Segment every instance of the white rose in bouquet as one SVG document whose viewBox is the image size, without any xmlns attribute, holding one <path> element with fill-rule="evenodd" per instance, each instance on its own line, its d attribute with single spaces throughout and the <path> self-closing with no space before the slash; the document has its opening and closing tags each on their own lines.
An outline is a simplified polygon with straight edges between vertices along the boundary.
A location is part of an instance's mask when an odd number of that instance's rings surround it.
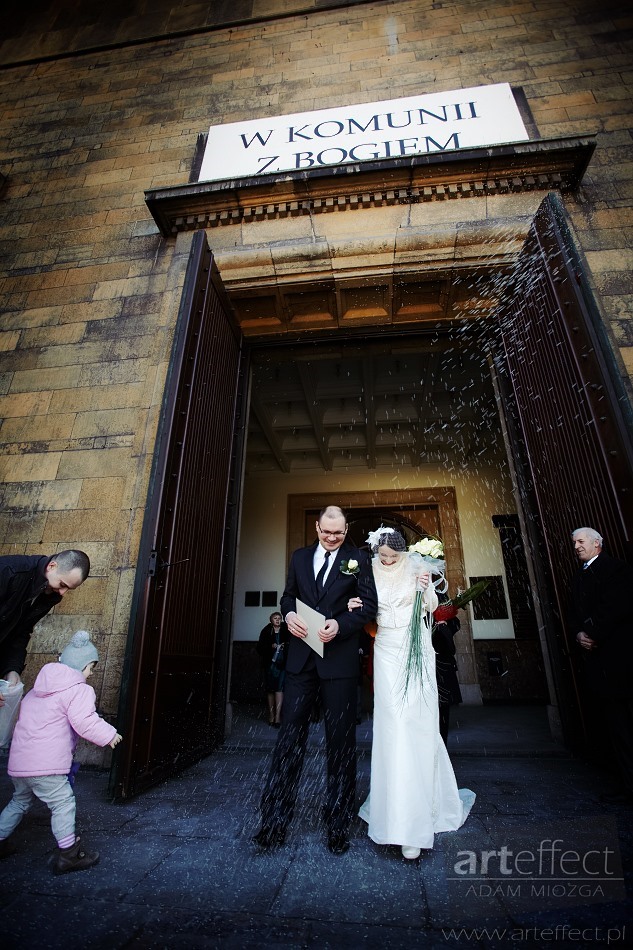
<svg viewBox="0 0 633 950">
<path fill-rule="evenodd" d="M 438 539 L 429 537 L 420 540 L 414 544 L 409 546 L 409 552 L 419 554 L 423 557 L 429 557 L 437 559 L 442 559 L 444 554 L 443 543 Z"/>
</svg>

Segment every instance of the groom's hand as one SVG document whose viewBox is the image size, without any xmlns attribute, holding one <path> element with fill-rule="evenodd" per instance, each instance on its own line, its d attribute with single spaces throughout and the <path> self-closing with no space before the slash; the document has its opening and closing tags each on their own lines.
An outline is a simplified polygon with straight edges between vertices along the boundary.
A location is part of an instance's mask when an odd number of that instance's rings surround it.
<svg viewBox="0 0 633 950">
<path fill-rule="evenodd" d="M 319 637 L 322 642 L 328 642 L 336 636 L 339 630 L 339 623 L 334 619 L 328 619 L 322 629 L 318 633 Z"/>
<path fill-rule="evenodd" d="M 308 629 L 306 624 L 295 611 L 289 611 L 285 618 L 288 629 L 290 633 L 299 638 L 304 639 L 307 635 Z"/>
</svg>

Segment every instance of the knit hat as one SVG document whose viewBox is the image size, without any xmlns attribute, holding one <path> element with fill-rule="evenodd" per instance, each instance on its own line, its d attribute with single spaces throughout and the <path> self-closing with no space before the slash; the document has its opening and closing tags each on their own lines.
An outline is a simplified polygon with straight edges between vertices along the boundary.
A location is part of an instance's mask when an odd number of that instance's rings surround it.
<svg viewBox="0 0 633 950">
<path fill-rule="evenodd" d="M 82 630 L 78 630 L 73 636 L 60 655 L 59 661 L 72 668 L 81 672 L 89 664 L 98 660 L 98 653 L 96 648 L 90 639 L 89 632 Z"/>
</svg>

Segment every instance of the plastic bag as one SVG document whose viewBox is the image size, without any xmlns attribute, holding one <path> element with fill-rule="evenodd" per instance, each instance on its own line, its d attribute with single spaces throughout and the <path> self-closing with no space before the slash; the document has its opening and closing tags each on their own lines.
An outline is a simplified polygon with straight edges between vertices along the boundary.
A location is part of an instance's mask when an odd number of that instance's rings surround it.
<svg viewBox="0 0 633 950">
<path fill-rule="evenodd" d="M 24 682 L 14 685 L 3 679 L 0 679 L 0 693 L 4 700 L 4 705 L 0 707 L 0 748 L 8 746 L 11 740 L 15 724 L 18 716 L 20 703 L 24 689 Z"/>
</svg>

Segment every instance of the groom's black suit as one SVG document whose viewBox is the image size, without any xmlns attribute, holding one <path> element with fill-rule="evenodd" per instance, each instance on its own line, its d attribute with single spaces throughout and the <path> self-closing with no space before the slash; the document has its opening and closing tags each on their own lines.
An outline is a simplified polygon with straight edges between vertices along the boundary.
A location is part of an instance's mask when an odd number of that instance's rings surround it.
<svg viewBox="0 0 633 950">
<path fill-rule="evenodd" d="M 317 589 L 314 570 L 314 560 L 317 544 L 295 551 L 292 556 L 285 590 L 280 601 L 283 617 L 296 609 L 297 598 L 339 624 L 338 634 L 324 645 L 324 657 L 320 657 L 300 638 L 291 635 L 288 647 L 281 727 L 261 805 L 263 827 L 284 833 L 292 818 L 307 740 L 311 710 L 320 686 L 327 745 L 327 792 L 324 813 L 330 834 L 346 835 L 354 811 L 356 779 L 356 704 L 359 661 L 359 634 L 364 625 L 376 616 L 377 598 L 369 554 L 345 542 L 331 556 L 333 561 L 321 595 Z M 358 575 L 341 573 L 341 562 L 355 559 L 359 565 Z M 359 595 L 363 602 L 362 609 L 348 612 L 348 599 Z"/>
</svg>

